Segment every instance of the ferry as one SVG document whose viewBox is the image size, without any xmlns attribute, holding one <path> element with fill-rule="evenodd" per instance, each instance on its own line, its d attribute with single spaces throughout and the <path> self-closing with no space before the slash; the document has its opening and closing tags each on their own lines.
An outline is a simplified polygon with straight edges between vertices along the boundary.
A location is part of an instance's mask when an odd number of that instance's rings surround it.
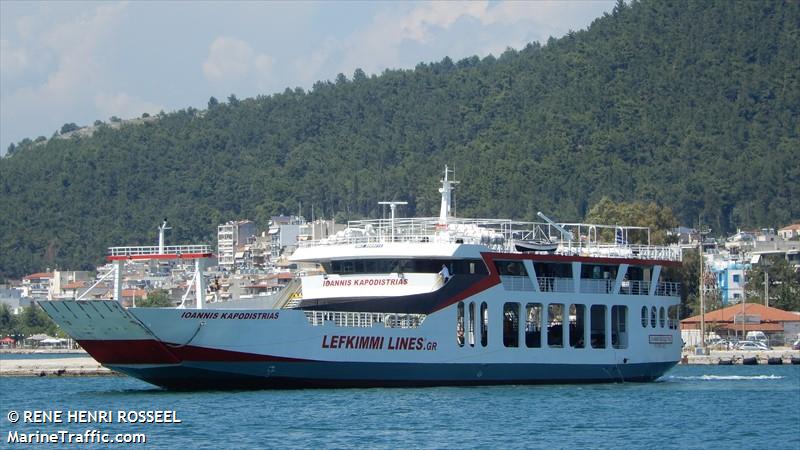
<svg viewBox="0 0 800 450">
<path fill-rule="evenodd" d="M 347 229 L 324 239 L 301 242 L 290 259 L 299 264 L 316 264 L 323 269 L 298 278 L 263 306 L 233 307 L 225 302 L 211 302 L 207 299 L 205 266 L 213 255 L 208 246 L 165 246 L 162 238 L 157 247 L 111 247 L 108 258 L 113 264 L 115 300 L 68 300 L 40 302 L 43 309 L 95 359 L 108 368 L 168 389 L 287 388 L 532 384 L 555 383 L 643 382 L 656 380 L 678 363 L 682 345 L 676 319 L 681 286 L 673 280 L 682 258 L 678 247 L 651 245 L 648 228 L 578 223 L 556 223 L 540 212 L 541 222 L 453 217 L 451 205 L 455 183 L 446 167 L 440 184 L 441 201 L 439 217 L 397 218 L 395 209 L 403 202 L 389 202 L 391 219 L 349 221 Z M 175 308 L 126 308 L 120 303 L 124 269 L 127 261 L 172 258 L 195 260 L 194 299 Z"/>
</svg>

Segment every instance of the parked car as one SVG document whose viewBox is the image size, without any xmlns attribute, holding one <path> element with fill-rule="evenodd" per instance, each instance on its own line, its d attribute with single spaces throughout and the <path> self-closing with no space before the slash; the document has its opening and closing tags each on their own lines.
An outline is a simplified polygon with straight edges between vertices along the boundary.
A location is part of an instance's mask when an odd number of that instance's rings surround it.
<svg viewBox="0 0 800 450">
<path fill-rule="evenodd" d="M 764 351 L 770 349 L 764 344 L 759 342 L 749 341 L 742 341 L 736 346 L 736 350 L 749 351 Z"/>
<path fill-rule="evenodd" d="M 796 350 L 800 350 L 800 339 L 799 339 L 795 341 L 794 341 L 792 345 L 792 349 Z"/>
</svg>

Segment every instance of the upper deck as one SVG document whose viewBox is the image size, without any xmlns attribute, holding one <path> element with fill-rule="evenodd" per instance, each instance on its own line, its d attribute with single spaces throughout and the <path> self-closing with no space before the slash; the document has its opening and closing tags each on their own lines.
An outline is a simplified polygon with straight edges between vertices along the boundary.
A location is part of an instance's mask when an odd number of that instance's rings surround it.
<svg viewBox="0 0 800 450">
<path fill-rule="evenodd" d="M 294 260 L 330 259 L 334 255 L 339 258 L 358 257 L 365 258 L 370 256 L 368 249 L 389 247 L 406 249 L 417 257 L 456 256 L 457 248 L 464 244 L 475 249 L 503 253 L 523 253 L 516 248 L 519 244 L 534 243 L 552 247 L 539 252 L 564 256 L 594 257 L 608 259 L 681 262 L 681 250 L 677 247 L 651 245 L 649 228 L 642 227 L 618 226 L 578 223 L 553 224 L 499 219 L 481 219 L 447 218 L 447 225 L 441 225 L 441 218 L 430 217 L 426 218 L 382 219 L 350 221 L 347 229 L 325 239 L 301 242 Z"/>
</svg>

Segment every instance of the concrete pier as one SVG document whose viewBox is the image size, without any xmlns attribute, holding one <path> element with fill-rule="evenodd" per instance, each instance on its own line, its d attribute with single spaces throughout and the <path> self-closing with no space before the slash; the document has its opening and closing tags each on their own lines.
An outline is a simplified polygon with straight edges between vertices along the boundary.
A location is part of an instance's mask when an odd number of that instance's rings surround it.
<svg viewBox="0 0 800 450">
<path fill-rule="evenodd" d="M 785 348 L 763 351 L 718 350 L 711 350 L 709 355 L 697 355 L 688 352 L 684 352 L 681 360 L 681 364 L 685 364 L 716 365 L 720 364 L 720 360 L 730 361 L 734 364 L 742 364 L 743 359 L 756 357 L 759 365 L 767 365 L 770 358 L 781 358 L 782 364 L 787 365 L 791 364 L 792 357 L 796 358 L 800 358 L 800 350 L 793 350 Z"/>
<path fill-rule="evenodd" d="M 103 366 L 89 356 L 84 357 L 57 358 L 35 359 L 0 359 L 0 377 L 11 376 L 113 376 L 121 375 Z"/>
</svg>

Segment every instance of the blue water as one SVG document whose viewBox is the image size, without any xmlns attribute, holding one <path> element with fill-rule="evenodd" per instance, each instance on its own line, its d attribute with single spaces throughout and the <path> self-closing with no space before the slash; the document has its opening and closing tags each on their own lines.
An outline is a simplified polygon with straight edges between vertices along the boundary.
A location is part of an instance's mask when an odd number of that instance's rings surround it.
<svg viewBox="0 0 800 450">
<path fill-rule="evenodd" d="M 743 448 L 800 449 L 800 366 L 678 366 L 658 382 L 593 385 L 479 387 L 459 388 L 174 392 L 164 391 L 134 379 L 123 377 L 49 378 L 0 378 L 0 429 L 4 448 L 10 430 L 51 432 L 63 429 L 78 433 L 95 428 L 107 433 L 146 432 L 148 443 L 135 448 L 460 448 Z M 166 425 L 96 424 L 31 425 L 8 423 L 7 412 L 30 410 L 175 410 L 182 423 Z M 14 445 L 10 448 L 32 448 L 36 445 Z M 82 448 L 104 448 L 108 446 L 78 445 Z"/>
</svg>

